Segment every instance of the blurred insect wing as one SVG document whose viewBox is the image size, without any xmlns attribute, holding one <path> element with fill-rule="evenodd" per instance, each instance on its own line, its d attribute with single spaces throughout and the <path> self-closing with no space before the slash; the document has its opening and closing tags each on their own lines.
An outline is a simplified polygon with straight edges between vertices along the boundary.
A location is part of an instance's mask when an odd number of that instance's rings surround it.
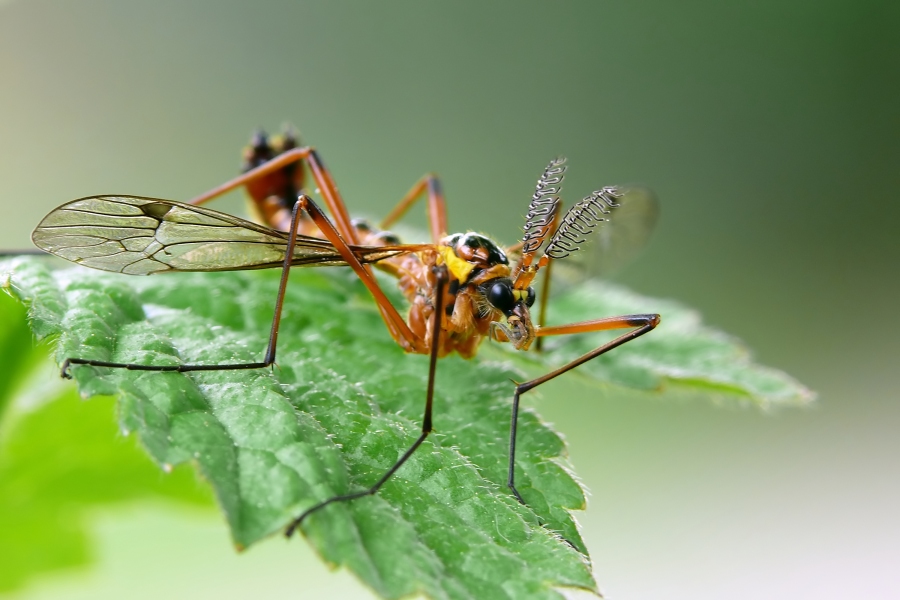
<svg viewBox="0 0 900 600">
<path fill-rule="evenodd" d="M 582 252 L 578 253 L 575 262 L 581 263 L 588 274 L 595 276 L 610 276 L 632 262 L 646 246 L 658 220 L 660 208 L 656 195 L 648 188 L 641 186 L 620 186 L 616 202 L 619 206 L 612 209 L 607 217 L 608 221 L 600 224 L 597 230 L 587 239 Z"/>
<path fill-rule="evenodd" d="M 659 215 L 659 203 L 654 193 L 644 186 L 609 186 L 594 192 L 570 208 L 561 219 L 559 226 L 547 246 L 545 258 L 555 259 L 556 280 L 564 288 L 587 277 L 609 277 L 635 259 L 645 246 L 651 235 Z M 558 292 L 560 286 L 554 285 Z"/>
</svg>

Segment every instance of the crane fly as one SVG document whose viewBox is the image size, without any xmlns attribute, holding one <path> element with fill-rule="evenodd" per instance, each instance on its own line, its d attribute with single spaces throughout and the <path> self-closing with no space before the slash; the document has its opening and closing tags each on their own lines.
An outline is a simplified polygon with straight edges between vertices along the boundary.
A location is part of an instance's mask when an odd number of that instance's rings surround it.
<svg viewBox="0 0 900 600">
<path fill-rule="evenodd" d="M 522 241 L 508 249 L 473 231 L 448 235 L 445 202 L 438 178 L 430 174 L 420 179 L 378 227 L 352 220 L 333 180 L 315 148 L 298 146 L 292 133 L 271 140 L 259 133 L 245 152 L 245 173 L 187 203 L 125 195 L 94 196 L 71 201 L 48 213 L 31 237 L 39 248 L 83 266 L 135 276 L 180 271 L 216 271 L 281 267 L 282 271 L 268 345 L 262 362 L 215 365 L 204 364 L 158 365 L 117 363 L 73 357 L 63 361 L 62 376 L 79 365 L 147 371 L 181 372 L 265 368 L 275 363 L 277 334 L 291 266 L 349 266 L 373 296 L 390 335 L 407 352 L 430 355 L 421 434 L 390 468 L 369 488 L 328 498 L 304 510 L 285 530 L 289 537 L 305 518 L 328 505 L 374 494 L 409 459 L 433 429 L 432 410 L 437 359 L 453 352 L 472 358 L 484 338 L 509 344 L 525 352 L 544 337 L 611 330 L 628 331 L 576 359 L 535 379 L 516 384 L 513 392 L 507 486 L 518 501 L 526 504 L 515 485 L 516 430 L 521 395 L 568 371 L 652 330 L 661 320 L 656 313 L 601 318 L 562 325 L 545 326 L 543 316 L 549 278 L 545 278 L 540 316 L 536 324 L 530 314 L 538 296 L 532 284 L 538 272 L 576 252 L 600 225 L 615 227 L 618 214 L 630 215 L 631 228 L 645 238 L 655 218 L 655 198 L 642 188 L 604 187 L 593 192 L 561 214 L 560 189 L 566 167 L 562 158 L 553 159 L 540 176 L 527 212 Z M 422 197 L 426 197 L 431 243 L 403 244 L 387 229 Z M 263 225 L 200 206 L 211 199 L 244 185 Z M 410 306 L 405 319 L 387 297 L 372 273 L 373 266 L 395 277 Z M 330 219 L 304 190 L 306 164 L 330 213 Z"/>
</svg>

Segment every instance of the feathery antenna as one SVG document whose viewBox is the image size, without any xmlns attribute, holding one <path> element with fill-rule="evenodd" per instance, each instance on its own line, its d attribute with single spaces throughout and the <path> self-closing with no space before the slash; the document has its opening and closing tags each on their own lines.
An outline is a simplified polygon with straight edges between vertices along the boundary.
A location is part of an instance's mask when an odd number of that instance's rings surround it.
<svg viewBox="0 0 900 600">
<path fill-rule="evenodd" d="M 529 207 L 524 228 L 523 246 L 522 250 L 523 254 L 533 253 L 539 248 L 548 234 L 549 230 L 553 223 L 560 201 L 559 195 L 565 170 L 565 157 L 558 157 L 550 162 L 539 179 Z"/>
<path fill-rule="evenodd" d="M 568 210 L 546 248 L 544 255 L 554 259 L 561 259 L 580 249 L 580 246 L 599 224 L 609 220 L 605 216 L 610 214 L 611 209 L 621 206 L 617 201 L 625 193 L 617 187 L 605 187 L 593 192 Z"/>
</svg>

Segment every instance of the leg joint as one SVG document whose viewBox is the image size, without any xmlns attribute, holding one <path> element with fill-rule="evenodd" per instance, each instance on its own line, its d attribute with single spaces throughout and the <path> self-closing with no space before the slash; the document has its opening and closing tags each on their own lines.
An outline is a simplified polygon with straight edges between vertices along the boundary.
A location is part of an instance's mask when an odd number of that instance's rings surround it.
<svg viewBox="0 0 900 600">
<path fill-rule="evenodd" d="M 661 318 L 659 314 L 640 314 L 638 315 L 633 315 L 628 319 L 628 324 L 637 327 L 649 325 L 651 328 L 655 328 L 660 322 Z"/>
</svg>

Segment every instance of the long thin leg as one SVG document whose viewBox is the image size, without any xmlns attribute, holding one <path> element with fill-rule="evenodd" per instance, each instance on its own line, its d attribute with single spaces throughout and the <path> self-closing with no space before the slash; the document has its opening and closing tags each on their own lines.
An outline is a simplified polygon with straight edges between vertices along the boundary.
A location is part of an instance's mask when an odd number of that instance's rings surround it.
<svg viewBox="0 0 900 600">
<path fill-rule="evenodd" d="M 658 314 L 642 314 L 618 317 L 614 317 L 559 326 L 547 327 L 537 331 L 538 336 L 558 335 L 615 329 L 636 328 L 589 352 L 565 365 L 542 376 L 516 386 L 514 394 L 511 421 L 508 480 L 507 485 L 520 503 L 526 504 L 515 486 L 515 458 L 518 410 L 521 395 L 558 376 L 652 330 L 658 325 L 660 318 Z"/>
<path fill-rule="evenodd" d="M 539 330 L 545 326 L 546 322 L 546 315 L 550 290 L 553 261 L 550 261 L 544 269 L 543 277 L 539 302 L 538 319 L 537 325 Z M 544 337 L 537 337 L 535 345 L 535 350 L 540 353 L 543 348 L 543 341 Z"/>
<path fill-rule="evenodd" d="M 356 229 L 353 225 L 345 204 L 329 171 L 315 149 L 309 148 L 307 162 L 322 196 L 334 219 L 334 228 L 345 240 L 358 245 L 359 241 Z M 380 314 L 392 338 L 406 350 L 420 352 L 420 341 L 411 331 L 394 307 L 384 296 L 374 278 L 372 267 L 360 265 L 360 270 L 354 268 L 375 296 Z M 363 277 L 362 272 L 368 273 L 368 277 Z M 337 247 L 337 241 L 329 238 Z M 327 233 L 319 226 L 327 238 Z M 377 293 L 373 290 L 377 288 Z"/>
<path fill-rule="evenodd" d="M 384 309 L 383 313 L 393 320 L 392 324 L 404 337 L 395 338 L 402 347 L 422 354 L 428 351 L 423 341 L 413 333 L 382 290 L 370 272 L 365 268 L 322 211 L 308 196 L 301 195 L 293 208 L 291 228 L 275 310 L 270 337 L 264 362 L 245 363 L 222 365 L 172 365 L 168 366 L 131 364 L 75 358 L 67 358 L 62 367 L 62 377 L 70 378 L 68 371 L 69 365 L 85 365 L 147 371 L 182 372 L 263 368 L 273 364 L 284 296 L 287 284 L 290 265 L 292 261 L 301 212 L 306 211 L 328 240 L 332 242 L 343 258 L 356 273 L 373 295 L 378 305 Z"/>
<path fill-rule="evenodd" d="M 194 198 L 188 203 L 199 205 L 297 162 L 305 160 L 309 166 L 319 190 L 334 220 L 334 226 L 329 221 L 329 229 L 342 239 L 339 244 L 317 224 L 326 238 L 338 247 L 359 242 L 345 205 L 329 172 L 315 149 L 311 147 L 303 147 L 290 150 L 255 168 L 245 172 L 229 181 Z M 378 292 L 373 291 L 381 315 L 392 338 L 407 351 L 422 352 L 420 340 L 411 332 L 403 319 L 379 288 Z M 361 265 L 358 270 L 354 265 L 354 269 L 370 290 L 378 286 L 370 268 Z M 369 274 L 367 278 L 362 275 L 362 270 Z"/>
<path fill-rule="evenodd" d="M 425 342 L 412 332 L 402 317 L 381 289 L 371 272 L 363 266 L 336 229 L 336 225 L 332 224 L 317 205 L 307 196 L 301 196 L 298 201 L 311 217 L 326 239 L 330 241 L 340 253 L 342 257 L 355 272 L 374 297 L 391 332 L 395 330 L 400 333 L 393 338 L 406 350 L 422 354 L 429 352 Z"/>
<path fill-rule="evenodd" d="M 538 330 L 544 328 L 546 323 L 546 314 L 549 301 L 551 283 L 552 271 L 554 261 L 549 261 L 544 268 L 543 278 L 539 302 L 540 302 L 538 313 Z M 555 232 L 558 227 L 560 212 L 562 208 L 561 202 L 556 205 L 550 230 Z M 541 352 L 543 345 L 543 336 L 539 336 L 536 341 L 535 348 L 536 352 Z"/>
<path fill-rule="evenodd" d="M 340 235 L 351 243 L 359 244 L 356 228 L 352 224 L 349 214 L 331 175 L 315 149 L 310 149 L 307 161 L 314 178 L 319 187 L 319 191 L 334 218 L 334 227 Z M 363 281 L 375 296 L 380 314 L 392 338 L 407 351 L 421 352 L 420 341 L 411 331 L 394 307 L 384 296 L 374 278 L 372 267 L 362 265 L 357 272 L 362 278 L 362 272 L 368 273 L 368 277 L 363 277 Z M 337 247 L 337 242 L 329 238 Z M 323 234 L 328 235 L 323 229 Z M 377 287 L 377 293 L 373 290 Z"/>
<path fill-rule="evenodd" d="M 433 174 L 427 174 L 420 179 L 398 203 L 395 207 L 383 220 L 380 225 L 380 229 L 389 229 L 391 225 L 398 221 L 419 198 L 427 191 L 428 203 L 427 211 L 432 242 L 436 244 L 447 234 L 447 226 L 446 205 L 439 179 Z"/>
<path fill-rule="evenodd" d="M 275 360 L 278 333 L 287 283 L 295 248 L 297 228 L 299 224 L 302 205 L 298 202 L 293 208 L 290 233 L 278 291 L 268 344 L 263 362 L 243 363 L 220 365 L 172 365 L 168 366 L 121 363 L 75 358 L 67 358 L 62 365 L 61 372 L 62 377 L 72 379 L 68 371 L 71 365 L 86 365 L 100 367 L 122 368 L 130 370 L 174 372 L 207 371 L 220 370 L 236 370 L 264 368 L 274 364 Z"/>
<path fill-rule="evenodd" d="M 290 537 L 302 522 L 306 518 L 311 514 L 335 502 L 347 501 L 370 495 L 374 495 L 391 476 L 408 460 L 424 441 L 433 429 L 432 415 L 435 375 L 440 341 L 441 325 L 440 321 L 443 310 L 444 293 L 448 277 L 444 266 L 436 271 L 437 280 L 432 328 L 432 335 L 426 401 L 421 433 L 414 443 L 410 446 L 391 468 L 372 486 L 364 490 L 332 497 L 317 504 L 306 510 L 289 525 L 285 532 L 285 537 Z"/>
<path fill-rule="evenodd" d="M 317 185 L 335 221 L 337 229 L 347 238 L 348 242 L 352 244 L 357 242 L 350 217 L 333 181 L 316 150 L 312 147 L 303 147 L 290 150 L 275 157 L 271 160 L 232 179 L 192 199 L 188 203 L 197 205 L 202 204 L 248 183 L 269 175 L 294 163 L 306 160 L 309 165 Z"/>
</svg>

